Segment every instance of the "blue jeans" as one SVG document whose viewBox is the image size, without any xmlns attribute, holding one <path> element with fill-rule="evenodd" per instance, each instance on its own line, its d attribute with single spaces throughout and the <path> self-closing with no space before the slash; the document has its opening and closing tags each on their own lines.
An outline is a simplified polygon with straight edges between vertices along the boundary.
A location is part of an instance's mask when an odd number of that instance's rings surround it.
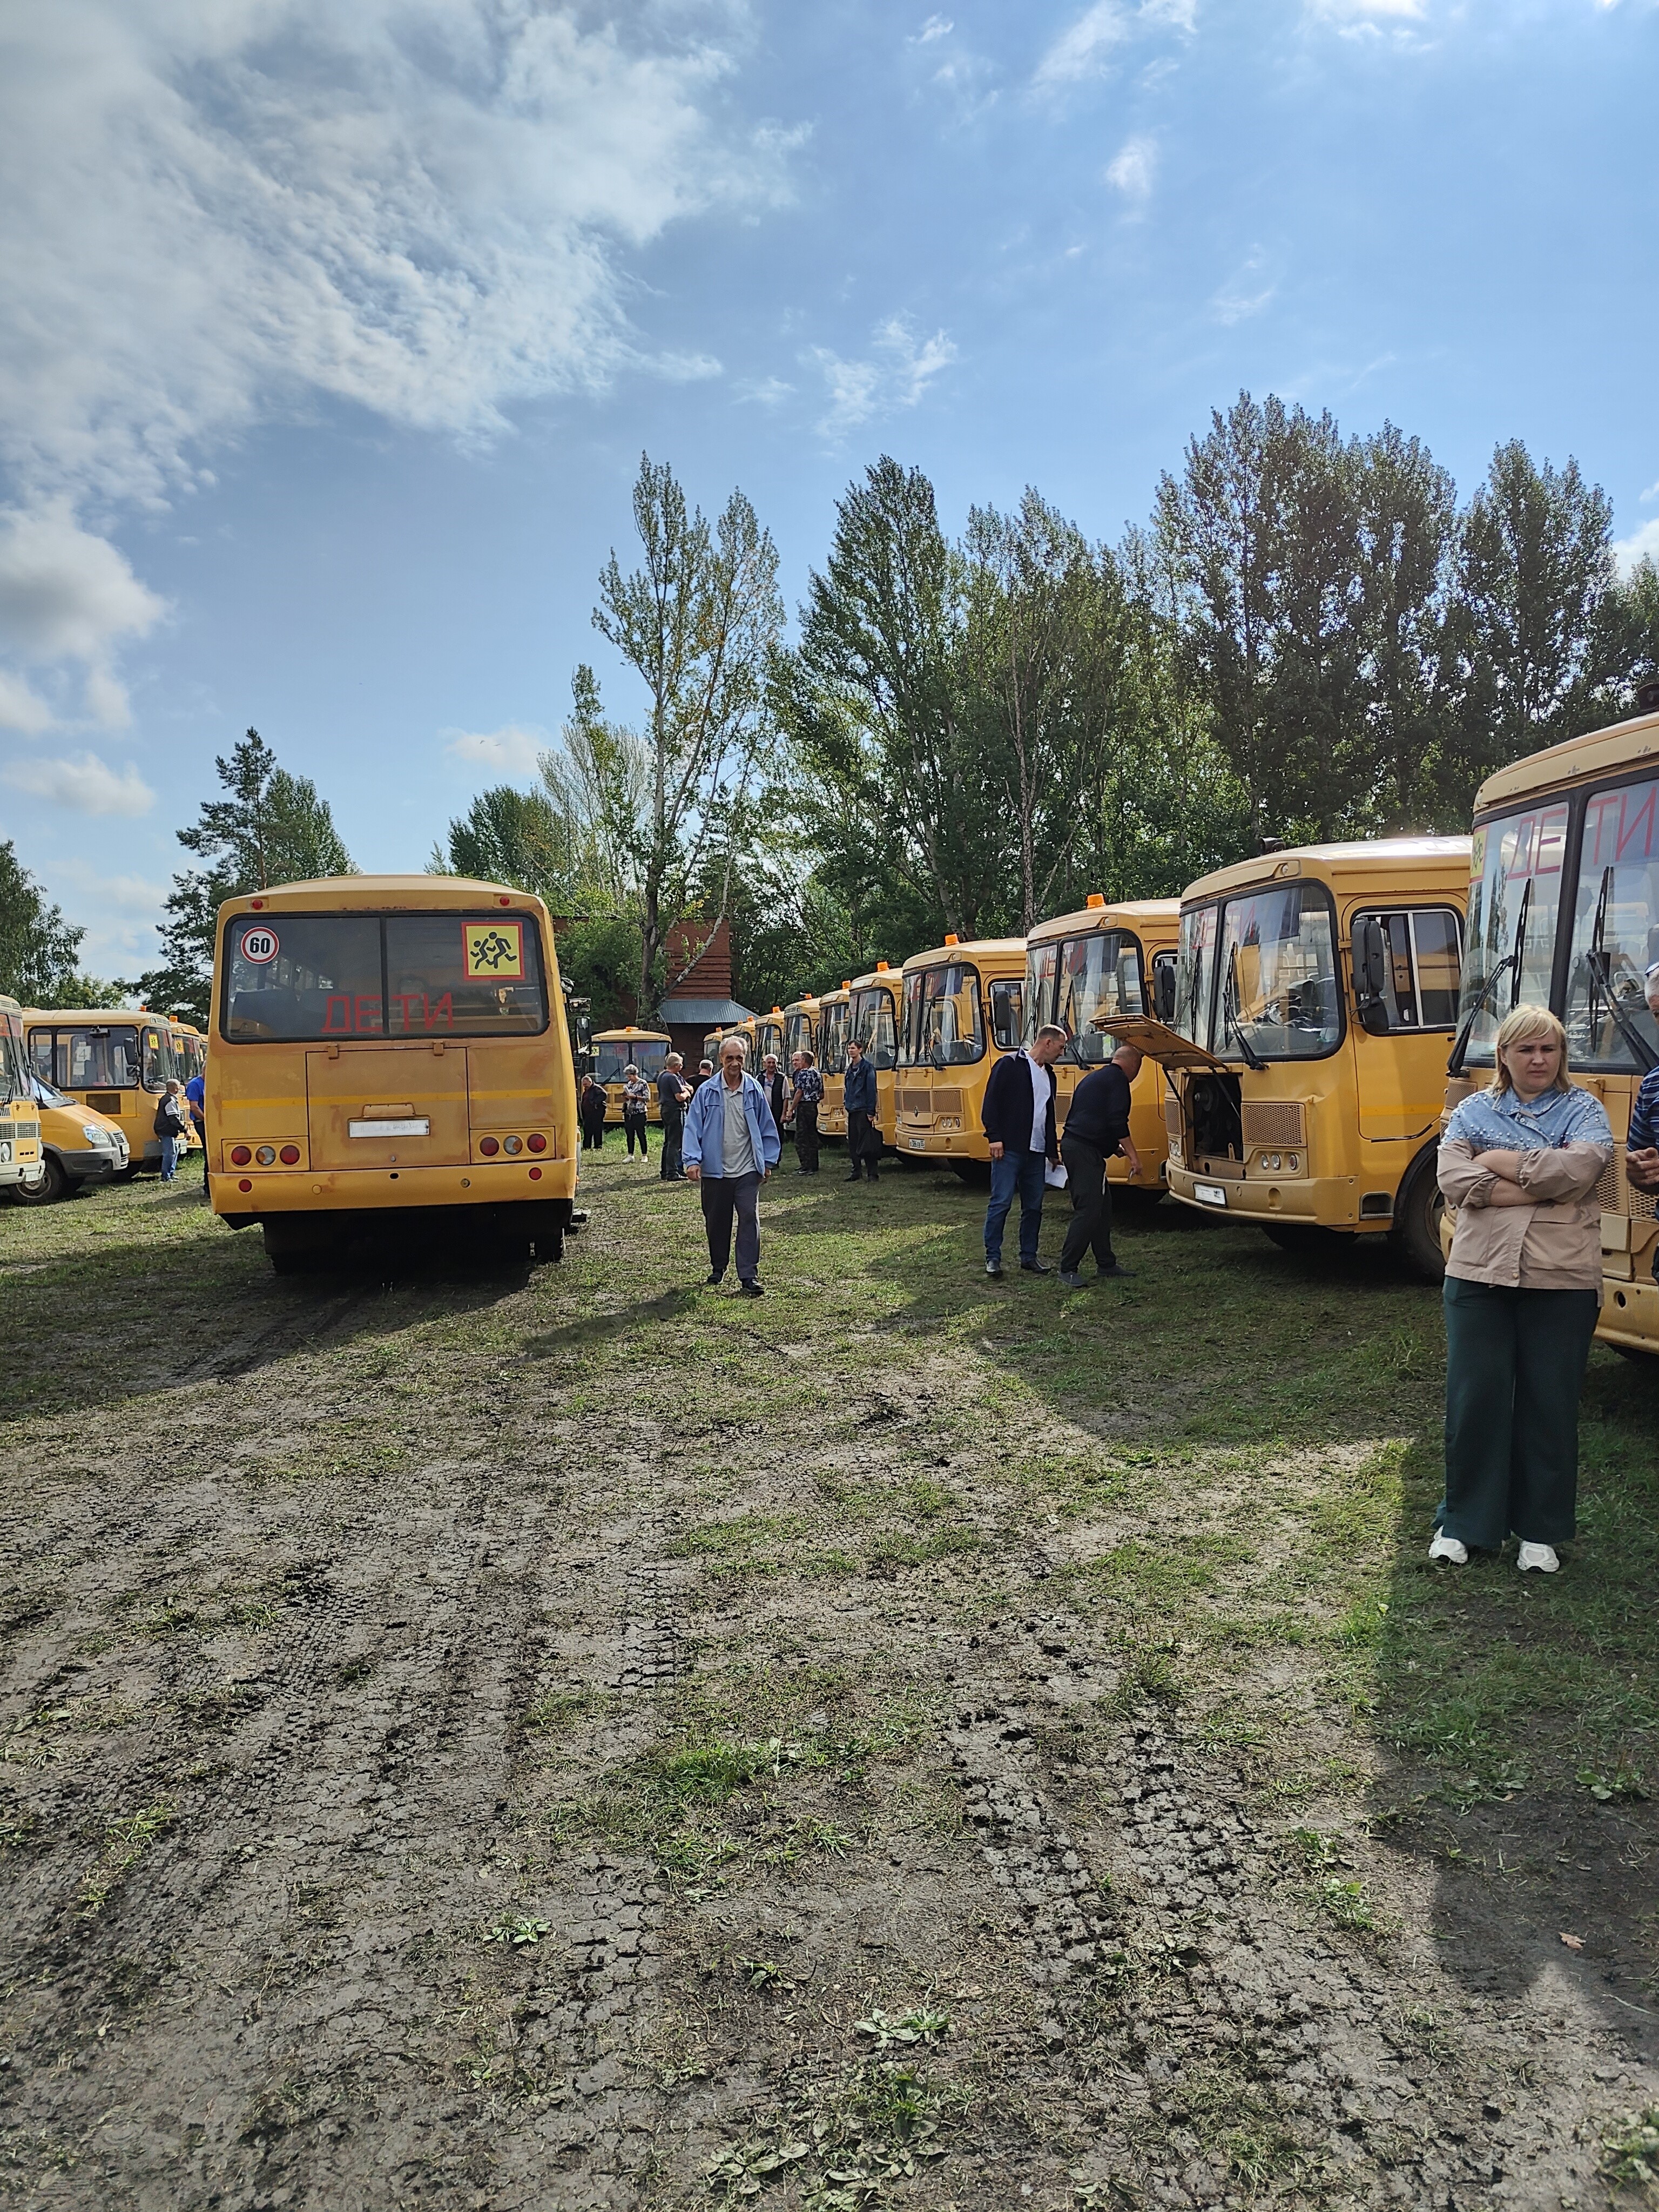
<svg viewBox="0 0 1659 2212">
<path fill-rule="evenodd" d="M 181 1138 L 167 1135 L 161 1137 L 161 1181 L 168 1183 L 174 1179 L 179 1158 L 183 1141 Z"/>
<path fill-rule="evenodd" d="M 984 1239 L 988 1262 L 1000 1263 L 1004 1226 L 1017 1189 L 1020 1199 L 1019 1243 L 1021 1263 L 1036 1260 L 1044 1192 L 1045 1158 L 1042 1152 L 1005 1148 L 1002 1157 L 991 1162 L 991 1196 L 985 1221 Z"/>
</svg>

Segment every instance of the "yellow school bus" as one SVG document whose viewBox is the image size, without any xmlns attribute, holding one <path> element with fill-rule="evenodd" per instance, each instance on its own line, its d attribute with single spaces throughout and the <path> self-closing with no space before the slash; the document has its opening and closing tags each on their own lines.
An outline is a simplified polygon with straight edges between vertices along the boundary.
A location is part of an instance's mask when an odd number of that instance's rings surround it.
<svg viewBox="0 0 1659 2212">
<path fill-rule="evenodd" d="M 874 969 L 853 980 L 851 986 L 851 1013 L 848 1036 L 859 1042 L 877 1073 L 877 1123 L 884 1147 L 894 1148 L 896 1137 L 895 1077 L 897 1057 L 897 1026 L 902 993 L 902 975 L 885 961 L 878 962 Z"/>
<path fill-rule="evenodd" d="M 467 1230 L 506 1250 L 561 1258 L 576 1184 L 575 1084 L 553 936 L 546 907 L 531 894 L 463 878 L 410 875 L 343 877 L 286 885 L 228 902 L 220 908 L 206 1093 L 211 1205 L 234 1229 L 259 1224 L 276 1272 L 295 1272 L 337 1253 L 355 1231 L 399 1222 L 434 1242 Z"/>
<path fill-rule="evenodd" d="M 821 1136 L 844 1137 L 848 1127 L 843 1092 L 847 1042 L 851 1033 L 852 990 L 850 981 L 844 979 L 838 990 L 822 994 L 819 1001 L 819 1068 L 823 1078 L 824 1096 L 819 1109 L 818 1127 Z"/>
<path fill-rule="evenodd" d="M 647 1120 L 659 1121 L 660 1110 L 655 1085 L 673 1044 L 668 1035 L 634 1025 L 598 1031 L 591 1037 L 592 1073 L 606 1091 L 606 1126 L 621 1126 L 625 1068 L 636 1065 L 641 1078 L 652 1086 Z"/>
<path fill-rule="evenodd" d="M 791 1002 L 784 1010 L 785 1073 L 791 1073 L 793 1055 L 803 1049 L 818 1055 L 821 1041 L 821 1002 L 817 997 L 809 997 Z"/>
<path fill-rule="evenodd" d="M 39 1114 L 34 1098 L 21 1010 L 15 999 L 0 995 L 0 1190 L 40 1194 L 43 1180 L 43 1158 Z"/>
<path fill-rule="evenodd" d="M 780 1069 L 787 1075 L 788 1066 L 786 1053 L 784 1012 L 775 1005 L 767 1015 L 757 1017 L 757 1066 L 770 1054 L 776 1057 Z"/>
<path fill-rule="evenodd" d="M 912 956 L 902 969 L 896 1086 L 896 1142 L 903 1155 L 940 1157 L 966 1177 L 989 1167 L 989 1151 L 980 1114 L 986 1083 L 997 1059 L 1021 1045 L 1026 948 L 1023 937 L 963 941 L 949 933 L 942 945 Z"/>
<path fill-rule="evenodd" d="M 146 1011 L 84 1009 L 59 1011 L 29 1009 L 23 1017 L 32 1071 L 44 1082 L 118 1124 L 128 1143 L 128 1175 L 161 1167 L 161 1140 L 153 1127 L 159 1099 L 167 1079 L 186 1083 L 199 1067 L 186 1043 L 186 1033 L 200 1041 L 198 1030 Z"/>
<path fill-rule="evenodd" d="M 1310 847 L 1245 860 L 1199 879 L 1182 896 L 1172 1025 L 1147 1018 L 1109 1018 L 1104 1026 L 1160 1060 L 1170 1075 L 1168 1183 L 1182 1203 L 1263 1229 L 1275 1242 L 1295 1249 L 1328 1233 L 1386 1236 L 1415 1271 L 1433 1280 L 1443 1272 L 1436 1164 L 1446 1048 L 1454 1036 L 1469 852 L 1467 838 L 1417 837 Z"/>
<path fill-rule="evenodd" d="M 1087 1072 L 1108 1060 L 1119 1042 L 1103 1026 L 1107 1018 L 1172 1011 L 1181 903 L 1177 899 L 1111 902 L 1091 893 L 1084 909 L 1037 924 L 1027 938 L 1024 1036 L 1033 1038 L 1038 1028 L 1051 1024 L 1066 1029 L 1072 1042 L 1056 1065 L 1056 1120 L 1061 1130 L 1075 1087 Z M 1165 1079 L 1159 1063 L 1147 1060 L 1132 1086 L 1130 1132 L 1140 1164 L 1139 1175 L 1131 1176 L 1127 1158 L 1120 1154 L 1107 1163 L 1109 1180 L 1161 1195 L 1166 1188 L 1167 1121 L 1164 1109 Z"/>
<path fill-rule="evenodd" d="M 1612 1123 L 1615 1157 L 1600 1187 L 1604 1288 L 1598 1336 L 1625 1352 L 1659 1352 L 1659 1288 L 1654 1275 L 1659 1231 L 1655 1194 L 1632 1188 L 1624 1172 L 1632 1105 L 1644 1075 L 1659 1061 L 1659 1034 L 1646 1003 L 1644 973 L 1659 957 L 1659 697 L 1644 686 L 1643 714 L 1531 755 L 1489 777 L 1476 797 L 1459 1030 L 1448 1073 L 1447 1109 L 1492 1078 L 1495 1029 L 1515 1004 L 1549 1006 L 1566 1026 L 1572 1080 L 1601 1096 Z"/>
</svg>

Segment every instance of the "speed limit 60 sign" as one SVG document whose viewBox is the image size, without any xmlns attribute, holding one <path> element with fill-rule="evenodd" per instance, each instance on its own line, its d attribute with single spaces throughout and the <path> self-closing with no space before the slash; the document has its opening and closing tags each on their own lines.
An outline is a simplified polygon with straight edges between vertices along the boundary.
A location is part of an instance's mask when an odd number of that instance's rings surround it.
<svg viewBox="0 0 1659 2212">
<path fill-rule="evenodd" d="M 241 943 L 242 957 L 252 963 L 263 964 L 276 959 L 279 951 L 279 940 L 276 933 L 267 926 L 258 926 L 245 932 Z"/>
</svg>

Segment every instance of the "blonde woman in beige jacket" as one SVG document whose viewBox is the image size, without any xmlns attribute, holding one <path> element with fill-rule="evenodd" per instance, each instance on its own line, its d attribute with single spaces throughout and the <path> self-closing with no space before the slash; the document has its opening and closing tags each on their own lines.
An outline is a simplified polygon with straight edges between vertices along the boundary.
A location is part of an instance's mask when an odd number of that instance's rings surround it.
<svg viewBox="0 0 1659 2212">
<path fill-rule="evenodd" d="M 1575 1535 L 1578 1395 L 1599 1310 L 1601 1274 L 1597 1182 L 1613 1158 L 1612 1132 L 1600 1099 L 1568 1081 L 1565 1033 L 1556 1016 L 1541 1007 L 1516 1007 L 1498 1027 L 1493 1083 L 1455 1108 L 1438 1151 L 1438 1187 L 1457 1216 L 1443 1289 L 1448 1351 L 1445 1429 L 1446 1486 L 1429 1557 L 1465 1565 L 1471 1547 L 1496 1552 L 1515 1533 L 1521 1571 L 1558 1570 L 1557 1544 Z"/>
</svg>

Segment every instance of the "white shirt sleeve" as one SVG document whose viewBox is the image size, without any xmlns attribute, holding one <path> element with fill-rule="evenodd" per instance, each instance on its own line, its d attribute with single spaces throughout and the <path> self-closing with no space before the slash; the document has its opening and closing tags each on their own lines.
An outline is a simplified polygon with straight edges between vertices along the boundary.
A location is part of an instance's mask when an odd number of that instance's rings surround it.
<svg viewBox="0 0 1659 2212">
<path fill-rule="evenodd" d="M 1048 1088 L 1047 1070 L 1027 1051 L 1021 1055 L 1026 1060 L 1031 1078 L 1033 1109 L 1032 1133 L 1030 1149 L 1039 1154 L 1046 1154 L 1046 1128 Z"/>
</svg>

